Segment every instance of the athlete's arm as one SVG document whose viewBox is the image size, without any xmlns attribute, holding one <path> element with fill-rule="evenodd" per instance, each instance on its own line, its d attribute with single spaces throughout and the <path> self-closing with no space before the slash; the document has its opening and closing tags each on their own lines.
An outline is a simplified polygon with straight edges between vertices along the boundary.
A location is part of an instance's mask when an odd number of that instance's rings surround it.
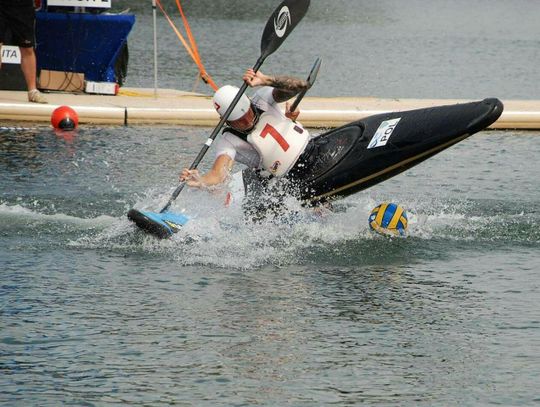
<svg viewBox="0 0 540 407">
<path fill-rule="evenodd" d="M 183 170 L 180 176 L 180 181 L 186 181 L 187 185 L 191 187 L 202 188 L 221 184 L 226 181 L 235 162 L 228 155 L 224 154 L 218 156 L 212 168 L 204 175 L 200 175 L 198 170 L 190 170 L 186 168 Z"/>
<path fill-rule="evenodd" d="M 270 86 L 274 87 L 273 94 L 274 100 L 279 103 L 286 101 L 290 99 L 299 93 L 303 90 L 308 88 L 308 83 L 304 80 L 288 76 L 277 76 L 275 77 L 271 77 L 271 81 L 269 85 Z"/>
<path fill-rule="evenodd" d="M 264 74 L 260 71 L 254 72 L 253 69 L 248 69 L 242 78 L 250 87 L 261 86 L 270 86 L 274 88 L 273 93 L 274 100 L 278 103 L 288 100 L 303 90 L 308 88 L 308 82 L 304 80 L 288 76 L 269 76 Z"/>
</svg>

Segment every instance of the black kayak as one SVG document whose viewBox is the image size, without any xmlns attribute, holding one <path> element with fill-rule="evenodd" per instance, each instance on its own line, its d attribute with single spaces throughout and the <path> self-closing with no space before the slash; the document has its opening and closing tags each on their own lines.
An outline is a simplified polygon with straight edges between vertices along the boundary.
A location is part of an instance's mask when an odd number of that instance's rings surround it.
<svg viewBox="0 0 540 407">
<path fill-rule="evenodd" d="M 293 170 L 295 176 L 302 184 L 300 195 L 302 200 L 314 203 L 350 195 L 374 185 L 398 174 L 416 165 L 449 147 L 486 128 L 496 121 L 503 112 L 503 103 L 495 98 L 474 102 L 374 115 L 351 123 L 322 134 L 313 139 Z"/>
</svg>

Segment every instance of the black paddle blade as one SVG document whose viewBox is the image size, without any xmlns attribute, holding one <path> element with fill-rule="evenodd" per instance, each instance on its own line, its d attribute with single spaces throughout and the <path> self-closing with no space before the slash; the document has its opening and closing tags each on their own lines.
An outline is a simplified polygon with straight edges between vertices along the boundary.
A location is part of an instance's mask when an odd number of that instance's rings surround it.
<svg viewBox="0 0 540 407">
<path fill-rule="evenodd" d="M 297 97 L 294 102 L 290 107 L 290 112 L 294 112 L 303 98 L 306 94 L 308 90 L 312 87 L 316 79 L 322 60 L 319 56 L 312 68 L 307 79 L 308 85 L 308 87 L 301 92 Z"/>
<path fill-rule="evenodd" d="M 163 239 L 173 235 L 169 228 L 156 222 L 149 218 L 141 212 L 135 209 L 131 209 L 127 215 L 128 219 L 134 222 L 138 227 L 144 231 L 157 237 Z"/>
<path fill-rule="evenodd" d="M 310 5 L 310 0 L 284 0 L 277 8 L 269 19 L 263 32 L 261 43 L 261 58 L 264 59 L 278 49 L 283 42 L 305 15 Z"/>
<path fill-rule="evenodd" d="M 309 87 L 311 87 L 314 83 L 318 74 L 318 72 L 320 68 L 322 60 L 319 56 L 316 61 L 307 79 L 308 84 L 309 82 Z"/>
<path fill-rule="evenodd" d="M 181 230 L 182 226 L 186 224 L 189 220 L 189 217 L 181 213 L 165 212 L 167 213 L 158 213 L 147 211 L 140 211 L 136 209 L 131 209 L 126 216 L 137 225 L 142 230 L 159 238 L 166 238 L 171 236 Z"/>
</svg>

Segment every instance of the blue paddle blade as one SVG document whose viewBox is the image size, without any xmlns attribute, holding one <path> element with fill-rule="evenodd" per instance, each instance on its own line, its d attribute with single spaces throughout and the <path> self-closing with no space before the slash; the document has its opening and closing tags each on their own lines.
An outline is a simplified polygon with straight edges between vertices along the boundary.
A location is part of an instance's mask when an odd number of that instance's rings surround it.
<svg viewBox="0 0 540 407">
<path fill-rule="evenodd" d="M 132 221 L 141 229 L 159 238 L 166 238 L 177 232 L 189 221 L 188 217 L 182 214 L 168 212 L 160 213 L 145 211 L 140 211 L 132 208 L 127 214 L 128 218 Z"/>
</svg>

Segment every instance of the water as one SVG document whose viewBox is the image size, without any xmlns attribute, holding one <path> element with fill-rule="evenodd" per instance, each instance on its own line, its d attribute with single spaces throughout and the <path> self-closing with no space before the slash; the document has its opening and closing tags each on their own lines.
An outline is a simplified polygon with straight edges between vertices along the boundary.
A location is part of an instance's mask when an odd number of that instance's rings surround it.
<svg viewBox="0 0 540 407">
<path fill-rule="evenodd" d="M 186 207 L 201 215 L 171 240 L 159 241 L 137 234 L 124 215 L 131 206 L 160 208 L 170 194 L 178 168 L 198 151 L 200 134 L 209 128 L 130 128 L 84 128 L 72 139 L 65 139 L 48 129 L 1 134 L 2 196 L 0 205 L 2 277 L 2 332 L 0 343 L 2 398 L 8 405 L 105 404 L 285 405 L 370 404 L 460 405 L 493 404 L 531 405 L 537 402 L 539 327 L 537 298 L 540 249 L 538 182 L 531 174 L 537 174 L 540 139 L 528 133 L 483 132 L 404 174 L 340 203 L 337 213 L 297 223 L 246 225 L 238 213 L 189 190 L 175 202 L 175 211 Z M 366 224 L 370 208 L 386 198 L 403 204 L 411 216 L 410 238 L 390 240 L 373 235 Z"/>
<path fill-rule="evenodd" d="M 322 56 L 323 62 L 316 84 L 310 91 L 311 96 L 368 96 L 394 98 L 457 98 L 472 99 L 497 96 L 502 99 L 539 99 L 540 86 L 540 40 L 538 25 L 540 11 L 537 2 L 528 0 L 479 0 L 435 1 L 407 0 L 406 5 L 400 0 L 363 1 L 335 0 L 312 0 L 308 14 L 277 52 L 268 58 L 261 69 L 270 74 L 288 74 L 306 77 L 316 58 Z M 198 45 L 202 60 L 208 72 L 219 85 L 238 84 L 244 70 L 255 64 L 260 52 L 260 41 L 263 27 L 278 2 L 267 0 L 255 4 L 249 0 L 198 0 L 182 2 Z M 211 88 L 201 83 L 194 88 L 198 70 L 174 33 L 160 13 L 158 27 L 159 71 L 159 87 L 199 91 L 210 95 Z M 153 39 L 150 3 L 118 2 L 118 10 L 129 7 L 137 12 L 138 21 L 129 43 L 132 54 L 126 86 L 153 87 Z M 178 27 L 183 29 L 174 1 L 169 1 L 166 8 Z"/>
<path fill-rule="evenodd" d="M 211 129 L 183 127 L 83 127 L 75 134 L 56 134 L 48 128 L 0 132 L 0 402 L 5 405 L 295 405 L 537 405 L 540 401 L 538 390 L 540 342 L 538 302 L 540 254 L 539 132 L 482 132 L 401 175 L 343 201 L 321 219 L 303 211 L 290 222 L 245 223 L 238 207 L 222 207 L 223 190 L 209 195 L 185 190 L 173 207 L 199 216 L 171 240 L 159 241 L 136 232 L 124 215 L 132 207 L 160 210 L 176 185 L 178 171 L 193 160 Z M 432 2 L 434 8 L 413 1 L 406 10 L 391 8 L 396 2 L 313 2 L 314 13 L 287 42 L 268 62 L 268 69 L 287 67 L 289 73 L 306 75 L 316 55 L 323 55 L 325 65 L 312 94 L 405 97 L 538 98 L 534 87 L 523 83 L 537 84 L 538 36 L 533 34 L 534 2 L 490 2 L 483 19 L 475 19 L 485 1 L 468 6 L 458 3 Z M 252 6 L 236 16 L 230 33 L 244 37 L 251 47 L 230 49 L 235 40 L 214 34 L 226 22 L 218 16 L 244 3 L 220 2 L 205 15 L 202 11 L 209 3 L 202 2 L 192 22 L 208 67 L 213 66 L 220 81 L 234 79 L 257 56 L 257 36 L 266 20 Z M 386 199 L 400 203 L 410 212 L 409 238 L 389 239 L 371 234 L 366 222 L 370 209 Z M 169 52 L 160 55 L 162 85 L 184 89 L 192 83 L 193 65 L 173 56 L 184 52 L 171 42 Z M 152 86 L 144 51 L 141 21 L 150 21 L 150 14 L 141 15 L 131 45 L 130 86 Z M 407 55 L 408 64 L 381 65 L 382 57 L 396 50 Z M 204 46 L 203 33 L 218 44 L 209 53 Z M 351 71 L 350 60 L 364 60 L 371 64 Z M 355 42 L 365 49 L 364 55 L 346 52 Z M 261 13 L 270 14 L 272 2 L 261 2 Z M 349 32 L 329 43 L 325 34 Z M 294 203 L 287 203 L 293 213 L 299 209 Z M 455 48 L 439 48 L 445 41 Z"/>
</svg>

